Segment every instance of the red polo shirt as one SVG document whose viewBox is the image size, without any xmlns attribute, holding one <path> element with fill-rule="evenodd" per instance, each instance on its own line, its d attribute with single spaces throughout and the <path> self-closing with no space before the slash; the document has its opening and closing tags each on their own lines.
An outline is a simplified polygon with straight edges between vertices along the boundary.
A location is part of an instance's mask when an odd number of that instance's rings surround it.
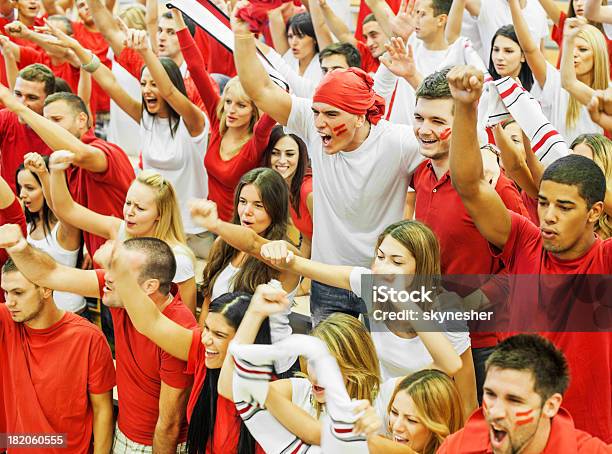
<svg viewBox="0 0 612 454">
<path fill-rule="evenodd" d="M 0 114 L 0 174 L 7 182 L 11 188 L 15 191 L 15 174 L 17 169 L 23 162 L 25 154 L 32 152 L 36 152 L 43 155 L 49 155 L 52 151 L 46 144 L 28 125 L 20 123 L 16 114 L 6 109 L 1 109 Z"/>
<path fill-rule="evenodd" d="M 558 414 L 552 419 L 549 437 L 545 448 L 540 454 L 559 454 L 563 453 L 582 454 L 608 454 L 612 452 L 612 448 L 600 440 L 583 431 L 576 429 L 571 416 L 567 410 L 560 408 Z M 464 428 L 453 434 L 449 435 L 438 450 L 436 454 L 489 454 L 494 453 L 490 443 L 489 428 L 480 407 L 469 418 Z"/>
<path fill-rule="evenodd" d="M 502 252 L 490 248 L 505 262 L 509 276 L 520 276 L 509 283 L 510 301 L 510 319 L 513 326 L 520 326 L 519 322 L 526 317 L 526 308 L 535 308 L 528 315 L 539 320 L 560 317 L 565 320 L 576 315 L 567 311 L 567 307 L 579 313 L 588 313 L 573 304 L 578 300 L 572 292 L 581 285 L 580 275 L 606 275 L 612 272 L 612 239 L 604 240 L 596 239 L 590 249 L 581 257 L 571 260 L 560 260 L 543 248 L 540 229 L 525 217 L 511 212 L 511 232 Z M 554 343 L 566 356 L 570 371 L 570 385 L 564 397 L 564 407 L 571 412 L 577 428 L 587 431 L 608 443 L 612 442 L 612 332 L 549 332 L 542 334 Z M 564 288 L 547 298 L 548 293 L 533 292 L 533 285 L 526 288 L 520 284 L 526 280 L 520 275 L 570 275 Z M 541 289 L 545 290 L 546 279 L 541 279 Z"/>
<path fill-rule="evenodd" d="M 450 172 L 446 172 L 440 179 L 437 178 L 430 160 L 426 160 L 418 167 L 413 175 L 412 186 L 416 191 L 415 217 L 433 230 L 440 243 L 442 275 L 487 275 L 499 273 L 503 266 L 501 261 L 490 255 L 487 241 L 480 233 L 465 208 L 459 195 L 451 184 Z M 520 213 L 526 213 L 519 194 L 511 180 L 501 174 L 495 188 L 507 207 Z M 497 344 L 497 336 L 493 333 L 484 333 L 475 331 L 471 333 L 472 345 L 475 348 L 491 347 Z M 461 293 L 472 292 L 469 289 L 462 292 L 458 289 L 451 289 Z"/>
<path fill-rule="evenodd" d="M 115 336 L 115 347 L 117 366 L 117 383 L 119 402 L 118 427 L 130 440 L 152 447 L 155 428 L 159 415 L 159 396 L 162 382 L 174 388 L 181 389 L 189 388 L 193 383 L 193 374 L 185 371 L 187 363 L 168 354 L 135 329 L 125 309 L 119 308 L 110 308 L 112 316 Z M 195 317 L 183 303 L 177 293 L 172 302 L 161 312 L 169 319 L 186 328 L 191 329 L 197 328 Z M 96 270 L 101 296 L 105 285 L 104 270 Z M 187 432 L 187 422 L 184 418 L 178 443 L 186 442 Z"/>
<path fill-rule="evenodd" d="M 380 65 L 379 59 L 374 57 L 369 49 L 363 41 L 357 40 L 356 45 L 361 57 L 361 68 L 366 72 L 371 73 L 375 73 Z"/>
<path fill-rule="evenodd" d="M 107 170 L 101 173 L 95 173 L 73 166 L 67 170 L 67 179 L 71 194 L 76 202 L 100 214 L 123 218 L 123 207 L 127 190 L 135 177 L 132 165 L 124 151 L 116 145 L 95 137 L 91 130 L 80 138 L 84 143 L 100 149 L 105 153 L 108 163 Z M 83 232 L 84 241 L 88 251 L 92 257 L 95 252 L 107 239 L 96 236 L 88 232 Z"/>
</svg>

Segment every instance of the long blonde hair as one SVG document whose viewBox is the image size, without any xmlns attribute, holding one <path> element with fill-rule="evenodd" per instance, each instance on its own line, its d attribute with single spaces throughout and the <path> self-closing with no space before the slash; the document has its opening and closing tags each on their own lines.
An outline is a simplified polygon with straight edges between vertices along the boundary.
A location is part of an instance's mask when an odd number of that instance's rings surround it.
<svg viewBox="0 0 612 454">
<path fill-rule="evenodd" d="M 155 194 L 155 200 L 159 218 L 154 233 L 154 237 L 164 241 L 172 248 L 179 247 L 185 255 L 195 261 L 195 257 L 186 244 L 186 240 L 180 211 L 175 191 L 173 185 L 160 174 L 152 170 L 142 170 L 134 181 L 144 185 L 151 189 Z"/>
<path fill-rule="evenodd" d="M 120 10 L 118 15 L 126 24 L 129 28 L 133 29 L 142 30 L 146 30 L 146 7 L 139 3 L 135 4 L 131 4 L 124 7 Z"/>
<path fill-rule="evenodd" d="M 582 134 L 573 141 L 570 147 L 573 150 L 578 144 L 583 144 L 589 147 L 593 154 L 593 161 L 600 167 L 604 174 L 606 181 L 606 187 L 612 188 L 612 141 L 606 137 L 600 134 Z M 594 229 L 602 239 L 606 239 L 612 237 L 612 220 L 608 214 L 604 212 L 600 217 Z"/>
<path fill-rule="evenodd" d="M 602 32 L 592 25 L 587 24 L 578 32 L 577 37 L 584 39 L 592 49 L 593 53 L 592 83 L 590 87 L 595 90 L 606 90 L 609 86 L 609 62 L 607 42 Z M 570 95 L 568 107 L 566 114 L 566 128 L 575 128 L 583 106 L 574 96 Z"/>
<path fill-rule="evenodd" d="M 379 391 L 381 380 L 379 362 L 375 347 L 369 333 L 363 324 L 357 318 L 341 313 L 334 313 L 316 326 L 311 334 L 324 342 L 336 360 L 346 384 L 347 392 L 352 399 L 366 399 L 373 402 Z M 313 401 L 317 417 L 321 414 L 322 406 L 319 402 Z"/>
<path fill-rule="evenodd" d="M 225 103 L 229 88 L 233 88 L 235 94 L 239 99 L 243 99 L 246 103 L 250 103 L 252 107 L 252 114 L 249 126 L 249 135 L 245 139 L 245 143 L 249 139 L 253 132 L 254 127 L 260 116 L 259 110 L 255 104 L 244 90 L 239 80 L 238 75 L 229 80 L 224 87 L 223 93 L 217 107 L 216 113 L 219 120 L 219 131 L 222 137 L 226 133 L 228 128 L 226 124 L 226 120 Z"/>
<path fill-rule="evenodd" d="M 400 392 L 406 392 L 411 398 L 416 408 L 417 414 L 422 424 L 431 432 L 431 436 L 427 442 L 421 454 L 434 454 L 443 442 L 447 436 L 463 428 L 464 420 L 461 397 L 452 379 L 442 371 L 431 369 L 427 369 L 416 372 L 402 379 L 395 389 L 392 397 L 388 405 L 388 413 L 390 413 L 396 396 Z M 391 432 L 390 426 L 387 431 Z"/>
</svg>

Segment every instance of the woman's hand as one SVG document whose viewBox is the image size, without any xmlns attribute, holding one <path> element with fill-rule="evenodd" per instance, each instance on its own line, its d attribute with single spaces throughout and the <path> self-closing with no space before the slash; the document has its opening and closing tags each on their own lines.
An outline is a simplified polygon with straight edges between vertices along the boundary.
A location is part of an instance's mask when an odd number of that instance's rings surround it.
<svg viewBox="0 0 612 454">
<path fill-rule="evenodd" d="M 209 200 L 201 199 L 203 200 L 193 200 L 189 202 L 190 210 L 192 218 L 196 223 L 210 231 L 214 232 L 218 229 L 219 221 L 216 203 Z"/>
<path fill-rule="evenodd" d="M 287 242 L 283 240 L 276 241 L 271 241 L 261 246 L 260 255 L 272 265 L 278 268 L 285 269 L 289 269 L 294 257 L 293 253 L 289 247 Z"/>
<path fill-rule="evenodd" d="M 27 153 L 24 157 L 24 164 L 25 168 L 34 174 L 40 176 L 48 173 L 48 170 L 43 158 L 40 154 L 33 152 Z"/>
</svg>

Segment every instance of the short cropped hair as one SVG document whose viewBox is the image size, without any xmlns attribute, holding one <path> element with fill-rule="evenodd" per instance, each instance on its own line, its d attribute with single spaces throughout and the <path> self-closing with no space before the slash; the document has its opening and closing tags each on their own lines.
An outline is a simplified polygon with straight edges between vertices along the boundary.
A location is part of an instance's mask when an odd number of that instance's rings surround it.
<svg viewBox="0 0 612 454">
<path fill-rule="evenodd" d="M 66 34 L 70 36 L 73 35 L 73 27 L 72 22 L 65 16 L 60 14 L 56 14 L 48 17 L 47 20 L 55 20 L 60 22 L 64 25 Z"/>
<path fill-rule="evenodd" d="M 35 63 L 25 67 L 18 72 L 18 77 L 24 80 L 32 82 L 40 82 L 44 83 L 44 90 L 47 96 L 48 95 L 54 92 L 55 86 L 55 77 L 52 71 L 45 65 L 39 63 Z"/>
<path fill-rule="evenodd" d="M 364 19 L 363 18 L 362 26 L 370 22 L 377 22 L 377 20 L 374 14 L 373 13 L 369 13 L 371 14 L 366 15 Z"/>
<path fill-rule="evenodd" d="M 82 99 L 78 95 L 68 92 L 58 92 L 50 95 L 45 99 L 44 106 L 46 106 L 50 104 L 58 101 L 62 101 L 66 103 L 71 109 L 74 113 L 78 114 L 82 112 L 87 115 L 87 120 L 89 123 L 89 113 L 86 105 Z"/>
<path fill-rule="evenodd" d="M 149 237 L 141 237 L 139 238 L 132 238 L 125 241 L 124 245 L 126 249 L 138 251 L 144 254 L 146 259 L 140 272 L 139 278 L 143 280 L 150 279 L 157 279 L 159 282 L 159 292 L 163 294 L 169 294 L 176 271 L 176 260 L 173 252 L 169 245 L 160 239 Z"/>
<path fill-rule="evenodd" d="M 446 68 L 432 73 L 425 77 L 419 86 L 416 91 L 416 99 L 422 98 L 427 99 L 439 99 L 452 98 L 452 97 L 447 79 L 447 75 L 451 68 Z"/>
<path fill-rule="evenodd" d="M 19 271 L 14 261 L 9 257 L 3 265 L 2 268 L 1 272 L 4 274 L 12 272 L 19 272 Z"/>
<path fill-rule="evenodd" d="M 349 43 L 341 42 L 333 43 L 329 45 L 319 52 L 319 60 L 320 62 L 326 57 L 333 55 L 343 55 L 346 59 L 347 63 L 349 67 L 361 67 L 361 57 L 359 52 L 355 46 Z"/>
<path fill-rule="evenodd" d="M 550 164 L 543 173 L 542 181 L 552 181 L 556 183 L 577 187 L 580 197 L 586 201 L 588 210 L 596 203 L 604 200 L 606 189 L 606 180 L 602 170 L 594 161 L 583 156 L 573 154 L 561 158 Z"/>
<path fill-rule="evenodd" d="M 55 76 L 55 82 L 54 93 L 65 92 L 72 93 L 72 90 L 68 83 L 67 83 L 63 78 Z"/>
<path fill-rule="evenodd" d="M 485 363 L 485 369 L 487 373 L 492 368 L 506 369 L 530 372 L 534 378 L 534 390 L 541 397 L 543 402 L 556 393 L 564 394 L 569 384 L 569 372 L 567 362 L 562 352 L 555 347 L 552 343 L 539 335 L 531 334 L 520 334 L 508 338 L 498 344 Z"/>
<path fill-rule="evenodd" d="M 432 0 L 432 7 L 434 16 L 436 17 L 440 15 L 444 14 L 448 15 L 452 4 L 452 0 Z"/>
</svg>

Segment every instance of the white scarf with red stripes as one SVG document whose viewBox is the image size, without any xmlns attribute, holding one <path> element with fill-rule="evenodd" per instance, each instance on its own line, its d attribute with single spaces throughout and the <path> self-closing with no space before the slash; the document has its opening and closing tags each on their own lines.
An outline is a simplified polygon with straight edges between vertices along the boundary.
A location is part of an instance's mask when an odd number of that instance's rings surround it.
<svg viewBox="0 0 612 454">
<path fill-rule="evenodd" d="M 482 94 L 489 97 L 480 104 L 480 108 L 487 106 L 481 113 L 487 115 L 484 119 L 487 128 L 491 127 L 508 118 L 512 117 L 518 124 L 530 141 L 533 151 L 541 162 L 546 166 L 558 159 L 569 154 L 569 149 L 562 136 L 553 126 L 543 112 L 540 103 L 512 77 L 506 77 L 487 84 L 487 90 Z"/>
<path fill-rule="evenodd" d="M 367 441 L 363 436 L 353 433 L 353 427 L 357 417 L 354 413 L 355 404 L 351 400 L 345 388 L 342 376 L 336 361 L 331 355 L 323 342 L 315 337 L 295 334 L 273 345 L 230 344 L 229 350 L 234 359 L 233 396 L 239 413 L 253 436 L 266 453 L 292 454 L 307 453 L 330 453 L 363 454 L 368 453 Z M 273 372 L 273 361 L 298 354 L 305 357 L 314 369 L 319 385 L 325 389 L 325 396 L 327 415 L 323 416 L 321 423 L 321 446 L 308 445 L 289 431 L 265 409 L 265 402 Z"/>
</svg>

